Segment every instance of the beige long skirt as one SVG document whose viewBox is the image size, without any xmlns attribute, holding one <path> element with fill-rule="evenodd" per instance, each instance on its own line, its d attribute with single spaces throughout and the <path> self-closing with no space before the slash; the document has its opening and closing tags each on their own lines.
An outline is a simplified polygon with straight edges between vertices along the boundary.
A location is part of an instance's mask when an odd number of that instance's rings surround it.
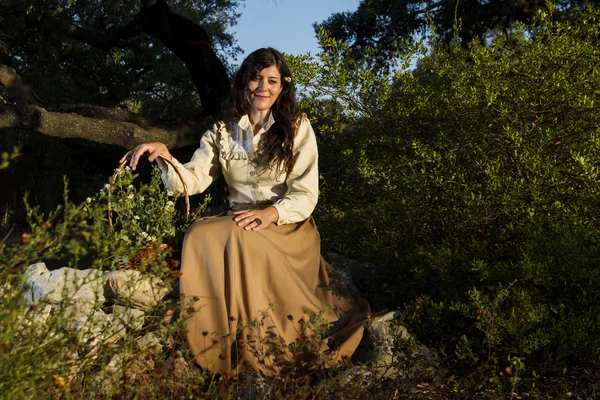
<svg viewBox="0 0 600 400">
<path fill-rule="evenodd" d="M 342 287 L 330 286 L 327 271 L 330 267 L 321 257 L 319 236 L 312 217 L 300 223 L 272 226 L 259 232 L 247 231 L 237 226 L 230 215 L 200 219 L 191 225 L 184 240 L 181 273 L 181 295 L 186 305 L 188 342 L 198 364 L 216 373 L 229 374 L 248 366 L 268 375 L 276 374 L 289 367 L 325 363 L 328 367 L 342 362 L 351 356 L 361 341 L 369 310 L 365 301 L 351 296 Z"/>
</svg>

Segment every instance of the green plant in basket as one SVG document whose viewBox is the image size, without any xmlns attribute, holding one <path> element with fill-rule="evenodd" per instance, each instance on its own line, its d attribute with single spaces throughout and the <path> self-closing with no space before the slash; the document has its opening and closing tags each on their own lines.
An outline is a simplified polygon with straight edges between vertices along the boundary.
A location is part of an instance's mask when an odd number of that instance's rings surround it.
<svg viewBox="0 0 600 400">
<path fill-rule="evenodd" d="M 110 199 L 115 216 L 113 228 L 119 234 L 117 239 L 133 244 L 140 244 L 144 246 L 166 243 L 170 244 L 174 243 L 177 230 L 177 219 L 184 216 L 178 216 L 175 207 L 175 202 L 180 194 L 161 187 L 160 170 L 153 167 L 150 183 L 142 183 L 137 187 L 133 184 L 137 176 L 128 166 L 118 172 L 118 176 L 113 185 L 106 188 L 110 190 Z"/>
<path fill-rule="evenodd" d="M 178 250 L 188 226 L 194 219 L 203 215 L 208 199 L 202 204 L 186 219 L 185 213 L 177 210 L 176 203 L 181 193 L 175 193 L 164 187 L 161 182 L 159 168 L 153 167 L 149 183 L 138 182 L 137 175 L 128 167 L 117 170 L 112 184 L 108 183 L 101 189 L 97 195 L 86 199 L 87 209 L 96 220 L 106 221 L 106 212 L 111 213 L 106 225 L 106 236 L 128 248 L 128 254 L 116 254 L 119 264 L 139 264 L 139 257 L 147 259 L 154 258 L 168 246 L 173 250 Z M 95 203 L 105 204 L 107 207 L 94 207 Z"/>
</svg>

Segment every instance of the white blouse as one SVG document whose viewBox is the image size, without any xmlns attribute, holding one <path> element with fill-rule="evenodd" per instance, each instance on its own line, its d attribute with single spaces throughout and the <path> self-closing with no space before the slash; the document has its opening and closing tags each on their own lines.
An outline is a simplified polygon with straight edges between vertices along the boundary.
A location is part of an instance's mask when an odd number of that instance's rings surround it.
<svg viewBox="0 0 600 400">
<path fill-rule="evenodd" d="M 304 114 L 297 125 L 293 146 L 294 165 L 290 173 L 277 175 L 274 170 L 268 170 L 255 166 L 250 162 L 261 138 L 275 122 L 272 113 L 268 120 L 258 133 L 254 135 L 248 115 L 242 117 L 237 125 L 229 126 L 221 122 L 215 125 L 202 136 L 199 146 L 188 163 L 182 164 L 174 158 L 173 161 L 179 168 L 186 182 L 190 195 L 197 194 L 205 190 L 222 171 L 230 192 L 228 199 L 232 207 L 237 204 L 251 204 L 255 205 L 272 204 L 279 212 L 278 225 L 299 222 L 309 217 L 317 204 L 318 194 L 318 153 L 315 134 L 308 120 Z M 167 164 L 162 171 L 162 179 L 166 186 L 175 191 L 183 192 L 183 187 L 179 178 L 173 168 Z"/>
</svg>

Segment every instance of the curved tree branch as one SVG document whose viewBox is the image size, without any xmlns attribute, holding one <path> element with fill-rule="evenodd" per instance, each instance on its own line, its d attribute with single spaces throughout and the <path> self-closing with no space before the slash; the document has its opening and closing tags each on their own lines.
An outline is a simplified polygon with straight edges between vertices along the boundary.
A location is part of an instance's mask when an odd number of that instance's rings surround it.
<svg viewBox="0 0 600 400">
<path fill-rule="evenodd" d="M 77 114 L 84 117 L 99 119 L 105 119 L 117 122 L 127 122 L 146 127 L 156 125 L 158 121 L 156 119 L 131 112 L 125 109 L 117 108 L 110 108 L 87 104 L 63 104 L 56 107 L 46 108 L 47 111 L 65 114 L 66 113 Z"/>
<path fill-rule="evenodd" d="M 129 149 L 145 142 L 161 141 L 169 148 L 173 149 L 191 145 L 198 145 L 201 135 L 210 123 L 208 118 L 202 121 L 184 122 L 174 126 L 145 126 L 134 123 L 115 120 L 85 117 L 77 114 L 51 112 L 39 106 L 23 104 L 25 105 L 0 105 L 0 128 L 16 128 L 29 130 L 46 135 L 63 138 L 75 138 L 84 139 L 100 143 L 120 146 Z"/>
<path fill-rule="evenodd" d="M 0 128 L 20 128 L 51 136 L 66 138 L 80 138 L 100 143 L 116 145 L 129 149 L 141 143 L 157 141 L 164 142 L 170 149 L 198 144 L 200 135 L 209 125 L 209 120 L 190 122 L 184 122 L 174 126 L 154 126 L 155 122 L 152 118 L 145 117 L 126 110 L 89 105 L 61 105 L 52 110 L 48 110 L 41 107 L 36 95 L 23 81 L 13 68 L 0 63 L 0 86 L 5 87 L 8 98 L 15 105 L 0 105 Z"/>
<path fill-rule="evenodd" d="M 170 148 L 176 148 L 198 143 L 200 133 L 209 125 L 201 121 L 185 123 L 178 126 L 166 127 L 156 126 L 153 119 L 121 109 L 103 107 L 91 105 L 62 105 L 51 111 L 44 109 L 35 100 L 35 95 L 28 86 L 24 84 L 13 69 L 4 65 L 0 65 L 0 85 L 6 86 L 9 99 L 16 105 L 0 105 L 0 128 L 18 128 L 31 130 L 42 134 L 65 138 L 81 138 L 101 143 L 118 145 L 125 148 L 129 148 L 141 143 L 149 141 L 160 141 L 164 143 Z"/>
<path fill-rule="evenodd" d="M 226 68 L 213 49 L 211 43 L 210 38 L 203 28 L 191 21 L 179 15 L 173 13 L 169 8 L 166 0 L 140 0 L 145 24 L 144 31 L 158 39 L 183 61 L 191 75 L 201 100 L 203 108 L 202 115 L 218 115 L 222 102 L 230 95 L 230 83 Z"/>
</svg>

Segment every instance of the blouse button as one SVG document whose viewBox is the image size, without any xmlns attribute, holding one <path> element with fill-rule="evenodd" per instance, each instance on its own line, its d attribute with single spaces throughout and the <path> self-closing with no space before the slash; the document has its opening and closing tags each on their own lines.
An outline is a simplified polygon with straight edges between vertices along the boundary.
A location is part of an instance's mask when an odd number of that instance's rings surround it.
<svg viewBox="0 0 600 400">
<path fill-rule="evenodd" d="M 255 172 L 254 171 L 250 171 L 249 174 L 250 176 L 254 176 L 255 174 Z"/>
<path fill-rule="evenodd" d="M 253 184 L 252 187 L 256 189 L 257 187 L 258 189 L 258 185 L 257 184 Z"/>
</svg>

